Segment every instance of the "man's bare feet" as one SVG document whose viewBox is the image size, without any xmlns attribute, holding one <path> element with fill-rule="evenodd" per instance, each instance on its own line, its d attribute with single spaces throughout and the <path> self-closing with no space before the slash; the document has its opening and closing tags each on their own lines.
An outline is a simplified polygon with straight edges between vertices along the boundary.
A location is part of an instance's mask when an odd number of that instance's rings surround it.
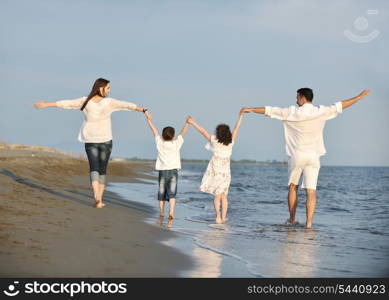
<svg viewBox="0 0 389 300">
<path fill-rule="evenodd" d="M 97 201 L 95 207 L 98 208 L 102 208 L 106 206 L 107 205 L 102 202 L 100 200 L 98 203 Z"/>
<path fill-rule="evenodd" d="M 292 221 L 291 218 L 288 218 L 285 224 L 288 225 L 295 225 L 299 224 L 297 220 L 293 219 Z"/>
</svg>

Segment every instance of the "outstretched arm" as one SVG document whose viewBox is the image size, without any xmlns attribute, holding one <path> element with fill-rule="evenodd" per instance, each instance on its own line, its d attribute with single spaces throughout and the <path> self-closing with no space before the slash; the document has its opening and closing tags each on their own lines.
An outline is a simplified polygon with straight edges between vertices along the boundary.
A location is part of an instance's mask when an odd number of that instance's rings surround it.
<svg viewBox="0 0 389 300">
<path fill-rule="evenodd" d="M 350 99 L 345 100 L 341 101 L 342 105 L 342 109 L 345 109 L 349 107 L 365 97 L 371 92 L 369 91 L 371 90 L 367 89 L 363 91 L 359 94 L 359 95 Z"/>
<path fill-rule="evenodd" d="M 294 118 L 293 112 L 295 108 L 294 106 L 289 106 L 291 107 L 284 108 L 269 106 L 264 106 L 266 107 L 245 108 L 241 108 L 241 113 L 248 113 L 252 112 L 265 115 L 271 118 L 273 118 L 281 120 L 286 120 L 290 119 L 290 120 Z"/>
<path fill-rule="evenodd" d="M 265 107 L 259 107 L 247 108 L 245 107 L 241 109 L 241 113 L 252 113 L 265 114 Z"/>
<path fill-rule="evenodd" d="M 243 110 L 241 110 L 238 121 L 237 122 L 233 131 L 232 136 L 232 140 L 236 140 L 238 133 L 240 127 L 242 122 L 243 116 L 244 113 L 241 111 Z"/>
<path fill-rule="evenodd" d="M 34 107 L 39 109 L 53 107 L 58 107 L 56 102 L 51 102 L 39 101 L 34 104 Z"/>
<path fill-rule="evenodd" d="M 68 100 L 62 100 L 54 102 L 51 102 L 39 101 L 34 104 L 35 108 L 40 108 L 38 109 L 45 108 L 54 107 L 64 109 L 80 109 L 81 107 L 84 103 L 86 99 L 86 97 L 76 98 L 78 99 Z"/>
<path fill-rule="evenodd" d="M 131 102 L 118 100 L 116 99 L 111 98 L 110 104 L 111 106 L 112 111 L 127 110 L 132 110 L 145 113 L 148 110 Z"/>
<path fill-rule="evenodd" d="M 145 115 L 147 119 L 147 122 L 154 135 L 154 136 L 158 136 L 159 135 L 158 132 L 157 128 L 155 126 L 152 121 L 152 116 L 150 112 L 148 111 L 144 113 L 146 114 Z"/>
<path fill-rule="evenodd" d="M 188 119 L 190 118 L 187 118 L 183 127 L 180 133 L 181 136 L 184 137 L 186 133 L 188 128 L 189 128 L 189 126 Z"/>
<path fill-rule="evenodd" d="M 195 122 L 190 115 L 187 120 L 187 122 L 191 125 L 197 130 L 208 140 L 212 139 L 211 138 L 211 135 L 202 127 Z"/>
</svg>

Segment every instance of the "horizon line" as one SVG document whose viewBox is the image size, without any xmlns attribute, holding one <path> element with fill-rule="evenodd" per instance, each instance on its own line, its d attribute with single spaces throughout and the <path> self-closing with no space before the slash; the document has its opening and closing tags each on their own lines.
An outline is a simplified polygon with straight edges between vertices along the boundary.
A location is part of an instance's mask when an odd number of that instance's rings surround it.
<svg viewBox="0 0 389 300">
<path fill-rule="evenodd" d="M 255 163 L 276 164 L 287 164 L 287 160 L 266 160 L 244 159 L 238 159 L 240 160 L 231 159 L 231 163 L 240 163 L 238 162 L 245 163 L 243 162 L 250 163 Z M 322 166 L 335 167 L 389 167 L 389 165 L 356 165 L 352 164 L 348 165 L 336 164 L 322 164 Z M 110 159 L 123 159 L 137 161 L 135 160 L 142 161 L 156 161 L 156 158 L 148 158 L 130 157 L 132 158 L 124 157 L 113 157 Z M 186 158 L 181 158 L 181 161 L 207 162 L 211 159 L 206 159 Z"/>
</svg>

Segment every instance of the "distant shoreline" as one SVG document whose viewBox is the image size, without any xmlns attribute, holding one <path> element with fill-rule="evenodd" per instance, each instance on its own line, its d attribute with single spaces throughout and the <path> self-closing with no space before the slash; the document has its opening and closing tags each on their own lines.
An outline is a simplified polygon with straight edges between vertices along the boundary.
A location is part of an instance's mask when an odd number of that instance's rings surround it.
<svg viewBox="0 0 389 300">
<path fill-rule="evenodd" d="M 284 161 L 275 161 L 277 160 L 269 161 L 261 161 L 242 159 L 244 160 L 231 160 L 231 164 L 242 165 L 275 165 L 286 166 L 288 162 Z M 131 161 L 135 162 L 154 163 L 156 159 L 145 159 L 134 157 L 136 158 L 123 158 L 115 157 L 110 160 L 119 162 L 122 161 L 127 161 L 131 162 Z M 182 164 L 207 164 L 209 161 L 209 159 L 204 160 L 198 159 L 181 159 Z"/>
<path fill-rule="evenodd" d="M 287 161 L 278 161 L 276 160 L 260 161 L 243 159 L 241 160 L 231 160 L 231 165 L 248 165 L 271 166 L 276 166 L 287 167 Z M 146 163 L 155 163 L 155 159 L 137 158 L 138 157 L 130 158 L 126 158 L 114 157 L 110 159 L 113 161 L 143 162 Z M 322 164 L 322 167 L 352 167 L 361 168 L 365 167 L 380 168 L 389 168 L 389 165 L 332 165 Z M 197 159 L 181 159 L 182 164 L 207 164 L 209 161 L 209 159 L 203 159 L 205 160 Z"/>
</svg>

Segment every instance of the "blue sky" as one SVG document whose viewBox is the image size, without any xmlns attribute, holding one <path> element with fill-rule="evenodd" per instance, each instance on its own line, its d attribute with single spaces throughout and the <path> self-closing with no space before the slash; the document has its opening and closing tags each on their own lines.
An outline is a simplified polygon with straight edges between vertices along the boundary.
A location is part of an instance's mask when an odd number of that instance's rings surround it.
<svg viewBox="0 0 389 300">
<path fill-rule="evenodd" d="M 199 123 L 212 132 L 217 124 L 223 122 L 234 126 L 240 107 L 270 105 L 287 106 L 295 104 L 295 91 L 301 87 L 311 87 L 315 93 L 314 103 L 327 105 L 356 95 L 366 87 L 372 90 L 371 95 L 327 124 L 325 131 L 327 154 L 322 160 L 322 165 L 389 165 L 389 100 L 389 39 L 388 34 L 389 2 L 384 1 L 186 1 L 0 1 L 1 69 L 0 140 L 10 143 L 47 145 L 74 152 L 83 152 L 83 145 L 76 140 L 82 120 L 81 112 L 56 109 L 36 110 L 31 107 L 36 100 L 52 101 L 76 98 L 88 94 L 95 79 L 101 77 L 111 80 L 111 97 L 136 103 L 152 110 L 158 129 L 171 124 L 179 131 L 187 115 L 191 114 Z M 233 154 L 233 159 L 285 159 L 282 123 L 259 115 L 246 115 Z M 152 136 L 142 114 L 131 112 L 115 112 L 113 116 L 114 156 L 155 158 L 156 152 Z M 205 141 L 198 133 L 189 129 L 181 157 L 206 159 L 211 155 L 204 148 Z M 380 35 L 368 43 L 356 43 L 345 37 L 344 32 L 347 28 L 357 36 L 365 36 L 377 29 Z M 363 30 L 355 28 L 357 18 L 368 20 L 368 27 Z M 373 9 L 377 10 L 374 15 L 367 12 Z"/>
</svg>

